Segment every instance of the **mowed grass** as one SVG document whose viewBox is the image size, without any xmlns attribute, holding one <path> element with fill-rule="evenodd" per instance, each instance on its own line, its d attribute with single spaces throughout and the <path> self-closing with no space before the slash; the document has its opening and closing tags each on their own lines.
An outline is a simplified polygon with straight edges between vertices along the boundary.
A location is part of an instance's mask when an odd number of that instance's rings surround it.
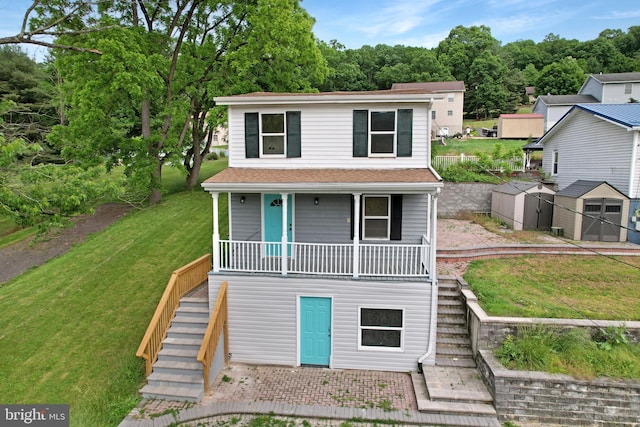
<svg viewBox="0 0 640 427">
<path fill-rule="evenodd" d="M 613 259 L 601 256 L 563 256 L 559 255 L 547 256 L 529 256 L 472 261 L 463 277 L 477 296 L 481 307 L 491 316 L 502 316 L 554 318 L 577 318 L 640 321 L 640 257 L 617 257 Z"/>
<path fill-rule="evenodd" d="M 199 187 L 193 190 L 167 195 L 160 205 L 132 212 L 110 227 L 89 237 L 84 243 L 73 248 L 67 253 L 5 284 L 0 290 L 0 403 L 66 403 L 71 405 L 71 426 L 116 426 L 139 400 L 138 391 L 144 380 L 143 361 L 134 356 L 137 348 L 173 270 L 211 251 L 211 196 Z M 200 176 L 208 176 L 226 167 L 226 160 L 206 163 Z M 227 234 L 226 215 L 221 215 L 221 234 Z M 180 186 L 172 180 L 182 176 L 168 174 L 169 188 Z M 226 197 L 220 197 L 221 210 L 226 211 Z"/>
<path fill-rule="evenodd" d="M 472 138 L 466 139 L 462 139 L 450 138 L 452 139 L 446 139 L 447 146 L 439 145 L 437 140 L 432 141 L 432 155 L 459 155 L 463 153 L 466 155 L 475 155 L 478 153 L 485 153 L 491 155 L 496 144 L 502 144 L 504 152 L 516 148 L 520 148 L 528 142 L 525 140 L 514 140 L 482 139 L 476 139 Z"/>
</svg>

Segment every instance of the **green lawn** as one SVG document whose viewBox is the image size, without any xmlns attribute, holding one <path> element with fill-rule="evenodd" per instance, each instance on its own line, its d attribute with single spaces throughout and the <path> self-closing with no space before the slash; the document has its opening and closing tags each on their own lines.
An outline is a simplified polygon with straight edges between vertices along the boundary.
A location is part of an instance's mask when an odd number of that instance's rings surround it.
<svg viewBox="0 0 640 427">
<path fill-rule="evenodd" d="M 0 403 L 67 403 L 71 405 L 71 426 L 104 426 L 117 425 L 139 399 L 137 391 L 144 381 L 142 360 L 135 357 L 136 349 L 173 270 L 211 251 L 211 197 L 199 187 L 193 190 L 166 195 L 161 204 L 131 213 L 104 231 L 93 235 L 67 253 L 5 284 L 0 290 Z M 201 176 L 206 177 L 226 167 L 226 160 L 206 163 Z M 165 173 L 165 186 L 172 189 L 180 187 L 181 174 Z M 225 216 L 221 215 L 221 233 L 226 234 Z M 221 210 L 226 209 L 226 197 L 220 197 Z"/>
<path fill-rule="evenodd" d="M 487 139 L 476 139 L 472 138 L 468 139 L 459 139 L 451 138 L 446 140 L 447 145 L 445 146 L 439 145 L 437 140 L 432 140 L 432 155 L 460 155 L 460 153 L 464 153 L 466 155 L 474 155 L 479 152 L 491 154 L 496 144 L 502 144 L 505 152 L 514 148 L 520 148 L 528 142 L 524 140 L 509 140 Z"/>
<path fill-rule="evenodd" d="M 481 306 L 491 316 L 502 316 L 556 318 L 580 318 L 640 321 L 640 293 L 637 288 L 640 281 L 640 257 L 618 257 L 614 260 L 608 257 L 598 256 L 583 256 L 538 255 L 473 261 L 463 276 L 477 297 Z"/>
</svg>

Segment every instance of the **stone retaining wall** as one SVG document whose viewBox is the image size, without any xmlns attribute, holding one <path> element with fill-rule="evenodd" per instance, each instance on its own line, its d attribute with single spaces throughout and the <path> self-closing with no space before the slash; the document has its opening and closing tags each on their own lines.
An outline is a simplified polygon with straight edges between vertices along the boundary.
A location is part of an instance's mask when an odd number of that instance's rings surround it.
<svg viewBox="0 0 640 427">
<path fill-rule="evenodd" d="M 489 350 L 480 350 L 477 359 L 478 367 L 494 398 L 495 407 L 501 421 L 508 421 L 562 425 L 578 425 L 582 426 L 601 425 L 638 425 L 640 421 L 640 384 L 633 381 L 618 381 L 599 379 L 590 381 L 580 380 L 564 375 L 524 371 L 515 371 L 504 369 Z"/>
<path fill-rule="evenodd" d="M 457 183 L 445 182 L 441 194 L 438 199 L 438 217 L 451 218 L 456 217 L 463 213 L 472 212 L 491 213 L 491 193 L 496 184 L 482 183 Z"/>
<path fill-rule="evenodd" d="M 640 322 L 598 321 L 578 319 L 548 319 L 493 317 L 487 315 L 479 305 L 476 297 L 463 279 L 457 278 L 466 306 L 467 324 L 478 368 L 494 399 L 494 403 L 500 419 L 506 421 L 564 425 L 640 425 L 640 383 L 636 381 L 617 381 L 600 378 L 592 381 L 580 380 L 564 375 L 524 371 L 513 371 L 504 368 L 493 355 L 493 350 L 501 345 L 507 335 L 515 335 L 518 327 L 523 325 L 544 324 L 560 328 L 589 328 L 592 334 L 600 328 L 625 325 L 629 340 L 636 343 L 640 342 Z"/>
</svg>

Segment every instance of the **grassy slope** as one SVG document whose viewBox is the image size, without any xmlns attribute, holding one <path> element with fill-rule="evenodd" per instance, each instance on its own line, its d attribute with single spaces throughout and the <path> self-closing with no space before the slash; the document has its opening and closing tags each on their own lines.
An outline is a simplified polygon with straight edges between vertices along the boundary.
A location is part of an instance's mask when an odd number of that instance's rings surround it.
<svg viewBox="0 0 640 427">
<path fill-rule="evenodd" d="M 7 403 L 71 403 L 71 426 L 117 425 L 138 400 L 137 391 L 143 380 L 143 364 L 134 354 L 172 271 L 211 250 L 211 197 L 201 189 L 190 191 L 166 196 L 161 204 L 144 210 L 133 212 L 106 230 L 89 237 L 86 242 L 74 248 L 66 254 L 22 275 L 0 288 L 0 402 Z M 205 165 L 202 175 L 210 175 L 227 165 L 221 161 Z M 168 172 L 168 187 L 180 187 L 176 180 L 182 179 L 178 173 Z M 226 209 L 226 197 L 220 197 L 221 209 Z M 225 223 L 222 232 L 227 233 Z"/>
<path fill-rule="evenodd" d="M 638 283 L 640 283 L 640 257 L 620 257 L 618 262 L 608 257 L 590 256 L 537 256 L 506 258 L 472 261 L 464 277 L 477 296 L 482 307 L 489 315 L 502 316 L 560 318 L 580 318 L 640 321 L 640 299 L 638 292 Z"/>
</svg>

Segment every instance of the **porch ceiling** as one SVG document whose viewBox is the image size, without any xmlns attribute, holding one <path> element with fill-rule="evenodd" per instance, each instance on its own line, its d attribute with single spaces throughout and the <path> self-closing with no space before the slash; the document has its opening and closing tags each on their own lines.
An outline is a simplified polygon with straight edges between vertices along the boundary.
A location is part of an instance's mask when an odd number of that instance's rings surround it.
<svg viewBox="0 0 640 427">
<path fill-rule="evenodd" d="M 431 169 L 425 168 L 400 169 L 282 169 L 234 168 L 228 168 L 206 180 L 202 185 L 208 192 L 273 192 L 320 193 L 385 192 L 410 193 L 417 193 L 434 192 L 443 185 L 442 181 Z"/>
</svg>

